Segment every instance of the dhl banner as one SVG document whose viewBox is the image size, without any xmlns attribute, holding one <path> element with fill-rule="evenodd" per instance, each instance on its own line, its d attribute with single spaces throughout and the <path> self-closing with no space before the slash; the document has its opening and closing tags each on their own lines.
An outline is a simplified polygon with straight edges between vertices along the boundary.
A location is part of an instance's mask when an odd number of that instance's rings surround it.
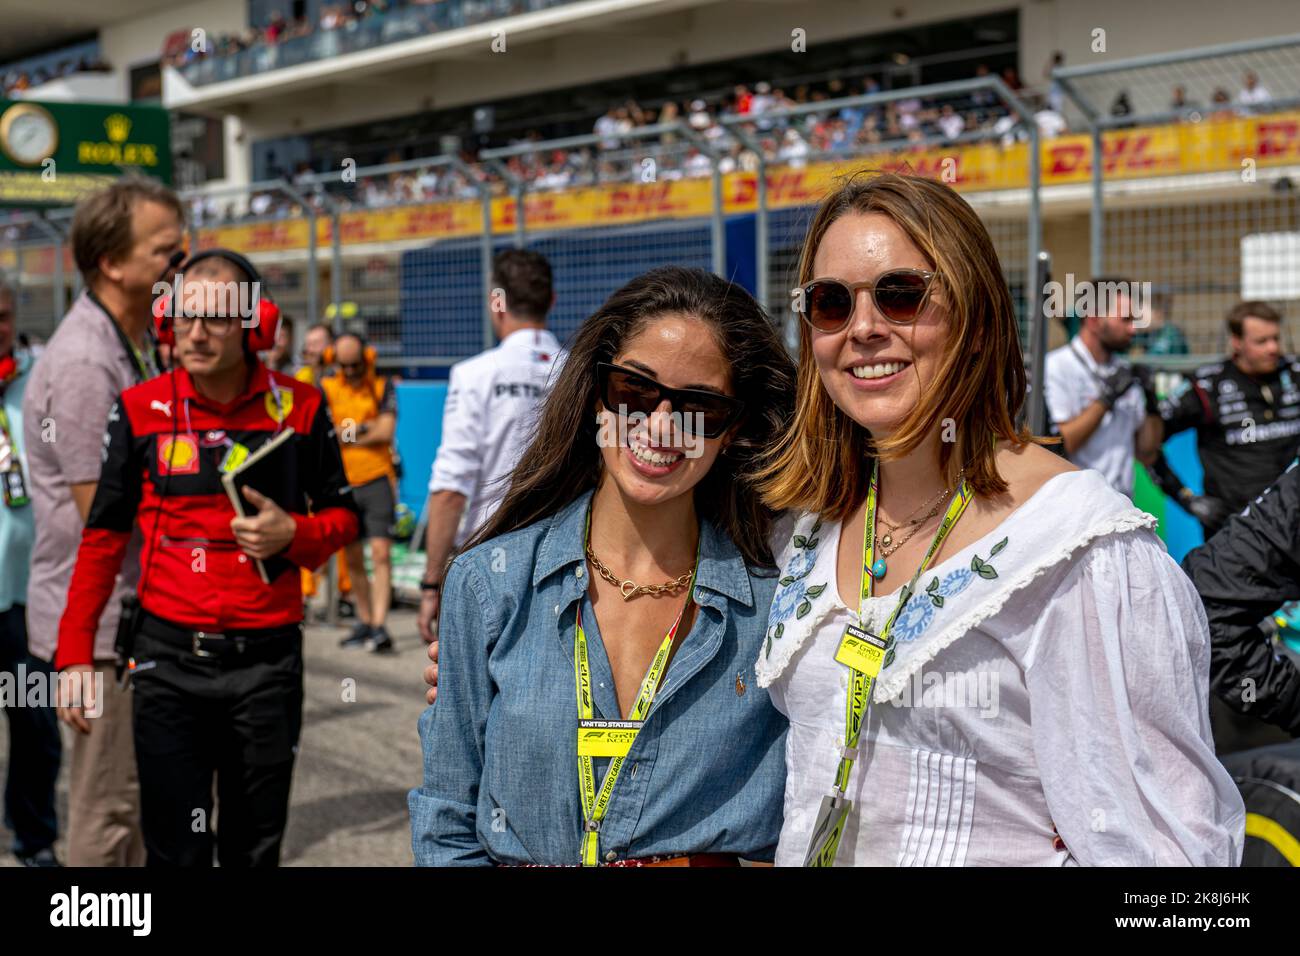
<svg viewBox="0 0 1300 956">
<path fill-rule="evenodd" d="M 526 226 L 531 230 L 632 223 L 656 219 L 707 216 L 712 208 L 712 179 L 700 179 L 581 188 L 527 195 L 525 208 Z M 340 216 L 341 241 L 345 245 L 424 239 L 449 239 L 481 235 L 483 221 L 482 206 L 478 200 L 461 201 L 348 212 Z M 302 218 L 251 224 L 226 226 L 199 231 L 201 247 L 219 246 L 250 252 L 305 248 L 308 244 L 308 223 Z M 516 228 L 514 197 L 505 195 L 491 200 L 493 233 L 507 234 Z M 317 242 L 322 248 L 332 241 L 332 223 L 323 217 L 317 221 Z M 735 190 L 734 176 L 727 187 Z"/>
<path fill-rule="evenodd" d="M 1104 173 L 1109 180 L 1242 169 L 1243 160 L 1252 159 L 1258 167 L 1300 162 L 1300 116 L 1300 112 L 1108 131 L 1102 138 Z M 837 176 L 856 168 L 904 169 L 950 182 L 960 191 L 974 192 L 1028 187 L 1028 144 L 980 143 L 948 148 L 934 147 L 873 154 L 844 161 L 769 167 L 767 203 L 772 210 L 817 203 Z M 599 186 L 529 194 L 525 200 L 525 220 L 529 231 L 632 223 L 660 219 L 707 217 L 713 209 L 712 179 L 702 178 Z M 343 244 L 373 243 L 411 239 L 449 239 L 479 235 L 482 222 L 481 206 L 474 200 L 349 213 L 340 218 Z M 204 232 L 202 245 L 226 245 L 249 252 L 302 248 L 306 245 L 306 222 L 294 220 L 279 223 L 229 227 Z M 1070 134 L 1041 143 L 1041 173 L 1043 186 L 1088 182 L 1091 176 L 1092 140 L 1088 134 Z M 723 205 L 728 214 L 754 211 L 757 203 L 757 175 L 740 172 L 724 176 Z M 492 199 L 493 233 L 509 233 L 515 226 L 515 201 L 511 195 Z M 330 221 L 318 220 L 318 244 L 330 243 Z"/>
<path fill-rule="evenodd" d="M 1300 162 L 1300 111 L 1109 131 L 1102 137 L 1104 174 L 1110 180 L 1243 169 L 1244 159 L 1262 167 Z M 860 156 L 845 161 L 769 167 L 767 204 L 770 210 L 815 204 L 837 176 L 857 168 L 904 169 L 950 182 L 960 191 L 972 192 L 1026 188 L 1028 181 L 1028 144 L 982 143 L 947 148 L 931 147 Z M 525 199 L 526 226 L 531 231 L 709 216 L 713 202 L 712 180 L 707 178 L 596 186 L 529 194 Z M 344 246 L 412 240 L 455 239 L 481 234 L 482 208 L 476 199 L 348 212 L 339 219 Z M 200 233 L 200 247 L 224 246 L 249 254 L 307 248 L 308 220 L 295 218 L 204 229 Z M 1041 173 L 1043 186 L 1089 182 L 1093 157 L 1091 136 L 1073 133 L 1041 143 Z M 723 203 L 727 214 L 754 211 L 757 203 L 757 175 L 740 172 L 724 176 Z M 495 234 L 507 234 L 515 228 L 515 201 L 511 195 L 491 200 L 492 227 Z M 332 238 L 330 219 L 317 219 L 317 248 L 326 249 Z M 45 272 L 51 266 L 30 249 L 24 271 Z M 0 251 L 0 265 L 13 265 L 13 250 Z"/>
<path fill-rule="evenodd" d="M 54 250 L 52 246 L 37 246 L 24 249 L 22 263 L 22 274 L 27 275 L 54 275 Z M 0 270 L 13 273 L 17 271 L 18 263 L 18 255 L 14 248 L 9 246 L 0 246 Z M 75 274 L 76 268 L 71 251 L 65 243 L 63 253 L 65 276 L 71 277 Z"/>
</svg>

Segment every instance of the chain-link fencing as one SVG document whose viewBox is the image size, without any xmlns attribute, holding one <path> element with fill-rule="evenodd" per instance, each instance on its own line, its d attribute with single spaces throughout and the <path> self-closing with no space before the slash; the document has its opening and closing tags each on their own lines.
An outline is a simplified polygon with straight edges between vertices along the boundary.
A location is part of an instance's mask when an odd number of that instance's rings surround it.
<svg viewBox="0 0 1300 956">
<path fill-rule="evenodd" d="M 1300 174 L 1300 36 L 1287 36 L 1054 71 L 1054 81 L 1065 92 L 1072 122 L 1089 128 L 1093 154 L 1103 157 L 1089 171 L 1090 220 L 1089 263 L 1092 274 L 1147 284 L 1153 308 L 1137 342 L 1149 361 L 1188 366 L 1225 354 L 1225 315 L 1241 300 L 1266 300 L 1285 316 L 1292 350 L 1300 327 L 1300 197 L 1295 190 Z"/>
</svg>

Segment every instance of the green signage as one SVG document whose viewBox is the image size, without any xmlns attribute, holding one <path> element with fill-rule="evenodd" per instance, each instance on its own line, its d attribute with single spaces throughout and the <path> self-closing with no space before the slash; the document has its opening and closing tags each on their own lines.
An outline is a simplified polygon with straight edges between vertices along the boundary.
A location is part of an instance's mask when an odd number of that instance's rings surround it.
<svg viewBox="0 0 1300 956">
<path fill-rule="evenodd" d="M 169 115 L 160 107 L 35 102 L 0 99 L 0 206 L 66 205 L 128 171 L 137 171 L 170 185 L 172 174 Z"/>
</svg>

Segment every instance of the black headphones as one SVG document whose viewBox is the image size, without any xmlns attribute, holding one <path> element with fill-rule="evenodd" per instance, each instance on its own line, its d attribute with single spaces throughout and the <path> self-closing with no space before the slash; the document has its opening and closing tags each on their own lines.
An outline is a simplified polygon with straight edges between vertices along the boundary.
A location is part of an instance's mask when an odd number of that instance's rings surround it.
<svg viewBox="0 0 1300 956">
<path fill-rule="evenodd" d="M 245 330 L 244 339 L 246 350 L 252 354 L 273 348 L 280 321 L 280 310 L 264 290 L 264 283 L 258 270 L 247 258 L 231 250 L 220 248 L 213 248 L 196 253 L 179 267 L 183 271 L 204 260 L 216 258 L 227 262 L 243 272 L 250 283 L 255 283 L 260 292 L 258 300 L 256 320 L 253 325 Z M 158 342 L 169 345 L 174 344 L 175 338 L 171 323 L 169 297 L 165 296 L 155 302 L 154 315 L 155 336 Z M 174 255 L 171 261 L 173 267 L 176 260 Z"/>
<path fill-rule="evenodd" d="M 218 258 L 233 264 L 246 274 L 250 282 L 258 282 L 259 286 L 263 284 L 261 274 L 248 259 L 236 252 L 222 248 L 213 248 L 195 253 L 183 264 L 188 268 L 205 259 Z"/>
</svg>

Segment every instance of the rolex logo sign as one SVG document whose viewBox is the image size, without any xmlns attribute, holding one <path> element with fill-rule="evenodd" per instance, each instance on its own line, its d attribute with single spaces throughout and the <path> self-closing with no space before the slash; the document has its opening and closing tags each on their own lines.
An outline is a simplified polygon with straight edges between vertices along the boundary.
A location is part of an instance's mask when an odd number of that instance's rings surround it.
<svg viewBox="0 0 1300 956">
<path fill-rule="evenodd" d="M 132 125 L 129 117 L 116 112 L 105 119 L 104 124 L 108 139 L 113 143 L 124 143 L 128 136 Z"/>
<path fill-rule="evenodd" d="M 129 103 L 105 104 L 9 100 L 0 89 L 0 211 L 14 204 L 21 206 L 29 204 L 68 205 L 112 179 L 135 173 L 170 185 L 172 178 L 171 116 L 160 106 Z M 0 258 L 7 254 L 6 242 L 0 237 Z M 4 27 L 0 25 L 0 47 L 5 39 Z M 0 233 L 4 218 L 0 214 Z"/>
<path fill-rule="evenodd" d="M 107 141 L 84 140 L 78 143 L 78 162 L 90 165 L 155 167 L 159 162 L 157 144 L 128 142 L 132 126 L 132 119 L 121 113 L 114 113 L 105 118 L 103 124 Z"/>
</svg>

